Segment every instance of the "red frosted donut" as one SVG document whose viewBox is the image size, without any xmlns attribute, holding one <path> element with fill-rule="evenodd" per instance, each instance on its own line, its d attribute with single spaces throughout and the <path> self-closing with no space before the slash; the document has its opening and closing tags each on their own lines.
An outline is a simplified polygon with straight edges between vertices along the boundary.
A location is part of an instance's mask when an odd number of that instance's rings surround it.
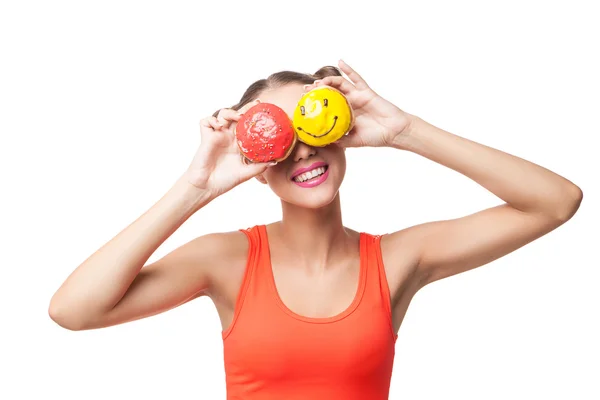
<svg viewBox="0 0 600 400">
<path fill-rule="evenodd" d="M 283 110 L 274 104 L 266 103 L 260 103 L 246 110 L 236 125 L 235 132 L 238 146 L 243 155 L 250 161 L 258 163 L 276 161 L 281 161 L 288 157 L 296 142 L 297 137 L 290 118 Z"/>
</svg>

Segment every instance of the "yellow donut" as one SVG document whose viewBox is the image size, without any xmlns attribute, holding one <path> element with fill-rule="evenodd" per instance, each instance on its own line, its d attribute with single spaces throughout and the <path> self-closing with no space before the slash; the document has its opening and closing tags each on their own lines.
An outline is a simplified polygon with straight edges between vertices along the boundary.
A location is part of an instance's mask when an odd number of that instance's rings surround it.
<svg viewBox="0 0 600 400">
<path fill-rule="evenodd" d="M 293 119 L 293 124 L 299 140 L 311 146 L 322 147 L 327 145 L 339 139 L 347 133 L 352 127 L 354 120 L 354 116 L 352 108 L 344 95 L 336 89 L 322 85 L 304 94 L 299 101 L 294 112 Z"/>
</svg>

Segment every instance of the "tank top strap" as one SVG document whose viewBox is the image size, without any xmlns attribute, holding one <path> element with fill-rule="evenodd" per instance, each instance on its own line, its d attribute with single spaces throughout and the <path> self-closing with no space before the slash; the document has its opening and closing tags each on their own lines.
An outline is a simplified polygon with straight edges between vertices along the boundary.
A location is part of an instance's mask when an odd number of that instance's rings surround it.
<svg viewBox="0 0 600 400">
<path fill-rule="evenodd" d="M 251 273 L 259 260 L 261 247 L 261 243 L 259 229 L 259 225 L 244 229 L 238 229 L 246 235 L 248 241 L 248 245 L 247 262 L 246 274 Z"/>
<path fill-rule="evenodd" d="M 390 328 L 395 339 L 398 337 L 394 331 L 392 319 L 391 296 L 381 251 L 381 239 L 383 235 L 379 235 L 363 233 L 368 267 L 367 270 L 368 277 L 367 279 L 368 285 L 367 289 L 368 295 L 372 300 L 377 302 L 383 309 L 386 314 Z"/>
<path fill-rule="evenodd" d="M 240 229 L 238 230 L 246 235 L 248 242 L 248 246 L 245 269 L 244 271 L 241 285 L 239 289 L 235 305 L 233 319 L 228 328 L 224 331 L 222 331 L 222 336 L 223 340 L 227 338 L 233 329 L 236 323 L 251 286 L 253 280 L 253 276 L 256 275 L 257 266 L 260 260 L 260 241 L 259 226 L 255 226 L 248 228 Z"/>
<path fill-rule="evenodd" d="M 271 287 L 272 277 L 270 251 L 266 225 L 258 225 L 254 228 L 256 236 L 256 243 L 257 259 L 255 265 L 255 269 L 254 273 L 255 277 L 255 285 L 258 293 L 262 295 L 272 296 L 275 289 Z"/>
</svg>

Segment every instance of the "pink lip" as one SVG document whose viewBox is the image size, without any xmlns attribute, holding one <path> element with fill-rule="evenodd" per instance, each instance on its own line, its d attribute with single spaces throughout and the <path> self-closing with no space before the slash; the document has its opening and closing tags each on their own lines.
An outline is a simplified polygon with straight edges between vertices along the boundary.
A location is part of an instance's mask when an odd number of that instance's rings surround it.
<svg viewBox="0 0 600 400">
<path fill-rule="evenodd" d="M 294 181 L 292 182 L 299 186 L 305 188 L 309 188 L 317 186 L 324 182 L 327 178 L 328 177 L 329 169 L 326 170 L 326 171 L 315 180 L 314 181 L 298 182 Z"/>
<path fill-rule="evenodd" d="M 301 174 L 309 171 L 319 167 L 323 167 L 327 166 L 327 163 L 323 162 L 318 162 L 314 163 L 308 167 L 304 168 L 300 168 L 293 173 L 291 177 L 291 179 L 292 179 Z"/>
<path fill-rule="evenodd" d="M 324 182 L 327 178 L 329 173 L 329 168 L 327 168 L 324 173 L 314 180 L 302 182 L 298 182 L 292 179 L 292 182 L 301 187 L 306 188 L 311 188 L 319 185 Z M 315 168 L 327 166 L 327 164 L 322 162 L 318 162 L 313 164 L 307 168 L 303 168 L 298 170 L 294 173 L 294 177 L 298 175 L 311 170 Z"/>
</svg>

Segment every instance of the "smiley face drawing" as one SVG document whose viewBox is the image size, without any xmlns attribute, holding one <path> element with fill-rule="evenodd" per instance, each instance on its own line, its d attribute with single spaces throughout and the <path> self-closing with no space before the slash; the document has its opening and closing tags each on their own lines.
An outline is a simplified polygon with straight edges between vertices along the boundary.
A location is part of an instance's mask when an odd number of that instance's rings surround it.
<svg viewBox="0 0 600 400">
<path fill-rule="evenodd" d="M 293 119 L 293 125 L 299 140 L 311 146 L 322 147 L 334 142 L 346 134 L 352 127 L 354 116 L 352 108 L 344 95 L 336 89 L 322 85 L 304 94 L 299 101 L 294 112 Z"/>
</svg>

